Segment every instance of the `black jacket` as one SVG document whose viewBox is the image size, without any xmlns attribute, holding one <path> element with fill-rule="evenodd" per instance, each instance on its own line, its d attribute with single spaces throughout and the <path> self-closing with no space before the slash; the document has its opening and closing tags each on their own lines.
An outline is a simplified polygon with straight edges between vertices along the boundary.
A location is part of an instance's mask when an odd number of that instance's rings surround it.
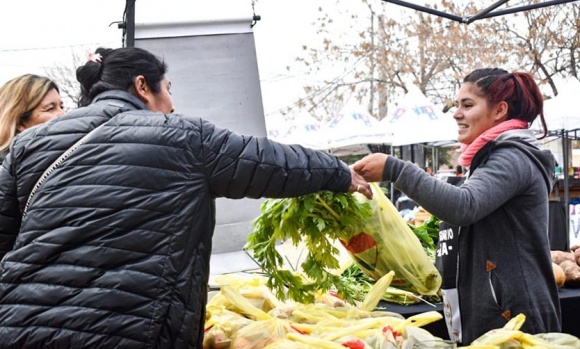
<svg viewBox="0 0 580 349">
<path fill-rule="evenodd" d="M 218 197 L 243 198 L 296 196 L 321 190 L 347 191 L 351 181 L 349 168 L 333 156 L 296 146 L 286 146 L 261 138 L 234 134 L 199 118 L 151 112 L 135 97 L 120 91 L 109 91 L 98 96 L 92 104 L 22 133 L 16 140 L 0 172 L 0 249 L 1 265 L 0 288 L 0 348 L 201 348 L 212 236 L 215 223 L 214 199 Z M 32 188 L 43 171 L 61 154 L 88 132 L 103 123 L 107 123 L 49 176 L 36 193 L 24 218 L 22 212 Z"/>
</svg>

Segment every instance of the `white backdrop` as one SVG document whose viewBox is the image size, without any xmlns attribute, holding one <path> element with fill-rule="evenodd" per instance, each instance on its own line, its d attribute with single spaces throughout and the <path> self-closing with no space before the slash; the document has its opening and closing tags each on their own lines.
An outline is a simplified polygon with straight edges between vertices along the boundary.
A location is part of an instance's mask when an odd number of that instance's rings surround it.
<svg viewBox="0 0 580 349">
<path fill-rule="evenodd" d="M 549 132 L 550 131 L 567 130 L 573 130 L 580 129 L 580 104 L 578 99 L 580 98 L 580 81 L 574 79 L 570 79 L 560 86 L 558 95 L 544 102 L 544 113 Z"/>
</svg>

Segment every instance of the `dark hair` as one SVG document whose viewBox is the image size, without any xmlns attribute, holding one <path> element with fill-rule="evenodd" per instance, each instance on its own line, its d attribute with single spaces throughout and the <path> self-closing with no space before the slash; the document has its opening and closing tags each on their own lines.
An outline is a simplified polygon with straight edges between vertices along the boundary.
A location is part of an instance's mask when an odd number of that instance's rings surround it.
<svg viewBox="0 0 580 349">
<path fill-rule="evenodd" d="M 80 107 L 88 105 L 99 94 L 105 91 L 112 90 L 121 90 L 130 92 L 131 88 L 136 77 L 140 75 L 144 76 L 152 91 L 156 93 L 160 91 L 160 84 L 167 70 L 167 65 L 160 59 L 146 50 L 134 47 L 125 47 L 116 49 L 98 48 L 95 52 L 93 60 L 89 60 L 86 64 L 77 68 L 76 73 L 76 77 L 81 86 L 81 95 L 78 104 Z"/>
<path fill-rule="evenodd" d="M 543 97 L 532 75 L 525 72 L 516 72 L 510 73 L 505 70 L 497 68 L 486 68 L 475 70 L 466 76 L 463 81 L 473 83 L 479 88 L 479 95 L 485 98 L 491 107 L 502 101 L 506 102 L 508 106 L 508 119 L 522 119 L 530 124 L 539 116 L 544 130 L 544 134 L 541 138 L 547 136 L 547 128 L 543 113 Z"/>
</svg>

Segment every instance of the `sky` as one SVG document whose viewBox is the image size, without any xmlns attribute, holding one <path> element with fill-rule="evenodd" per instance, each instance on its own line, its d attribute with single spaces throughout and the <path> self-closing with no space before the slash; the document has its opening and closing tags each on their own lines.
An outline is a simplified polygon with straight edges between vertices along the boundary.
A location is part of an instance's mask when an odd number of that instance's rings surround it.
<svg viewBox="0 0 580 349">
<path fill-rule="evenodd" d="M 116 24 L 123 19 L 125 0 L 101 0 L 97 1 L 77 0 L 19 0 L 15 1 L 3 1 L 1 6 L 2 18 L 0 22 L 0 85 L 21 74 L 30 73 L 45 75 L 47 67 L 72 63 L 73 52 L 83 56 L 100 46 L 115 48 L 122 46 L 122 31 Z M 303 94 L 302 86 L 316 78 L 299 69 L 288 72 L 286 66 L 296 66 L 295 59 L 301 53 L 303 44 L 314 45 L 321 41 L 313 24 L 319 15 L 318 9 L 321 4 L 328 5 L 331 0 L 255 0 L 253 9 L 251 0 L 136 0 L 136 17 L 146 20 L 153 19 L 161 21 L 167 17 L 189 20 L 203 13 L 222 13 L 227 16 L 229 12 L 236 11 L 251 15 L 254 11 L 262 19 L 253 27 L 265 114 L 271 115 L 292 104 Z M 169 3 L 187 2 L 189 11 L 169 12 Z M 336 23 L 350 19 L 337 13 Z"/>
<path fill-rule="evenodd" d="M 323 7 L 325 11 L 333 11 L 333 28 L 329 36 L 337 40 L 349 40 L 358 33 L 349 27 L 354 25 L 368 26 L 363 17 L 368 14 L 368 8 L 360 1 L 343 0 L 337 3 L 333 0 L 136 0 L 137 17 L 146 20 L 162 21 L 166 18 L 190 20 L 209 14 L 229 16 L 235 13 L 250 17 L 253 11 L 262 18 L 253 28 L 265 115 L 279 115 L 280 111 L 293 104 L 304 95 L 303 86 L 322 80 L 322 74 L 309 74 L 295 59 L 303 54 L 302 45 L 317 46 L 325 39 L 317 33 L 314 24 L 320 15 L 319 7 Z M 122 19 L 126 0 L 19 0 L 15 1 L 2 1 L 0 27 L 0 84 L 24 73 L 46 74 L 46 68 L 56 65 L 72 64 L 73 51 L 83 57 L 100 46 L 115 48 L 122 46 L 122 30 L 116 25 Z M 395 17 L 402 11 L 414 11 L 379 0 L 369 0 L 373 6 L 386 7 L 387 13 Z M 172 11 L 174 4 L 187 4 L 187 11 Z M 358 11 L 362 16 L 354 22 L 347 12 L 347 7 L 349 12 Z M 292 67 L 290 71 L 285 68 Z"/>
</svg>

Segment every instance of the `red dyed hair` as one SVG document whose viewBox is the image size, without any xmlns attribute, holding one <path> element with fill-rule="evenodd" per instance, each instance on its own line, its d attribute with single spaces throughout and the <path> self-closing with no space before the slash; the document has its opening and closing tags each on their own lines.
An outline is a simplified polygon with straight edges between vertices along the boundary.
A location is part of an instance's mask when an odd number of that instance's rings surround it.
<svg viewBox="0 0 580 349">
<path fill-rule="evenodd" d="M 547 135 L 547 129 L 543 113 L 543 97 L 532 75 L 525 72 L 516 72 L 510 73 L 502 69 L 496 68 L 485 68 L 475 70 L 466 76 L 463 81 L 464 83 L 469 82 L 474 84 L 478 87 L 480 96 L 486 99 L 489 105 L 492 106 L 504 101 L 508 104 L 508 119 L 521 119 L 531 124 L 539 115 L 544 132 L 542 138 Z"/>
</svg>

